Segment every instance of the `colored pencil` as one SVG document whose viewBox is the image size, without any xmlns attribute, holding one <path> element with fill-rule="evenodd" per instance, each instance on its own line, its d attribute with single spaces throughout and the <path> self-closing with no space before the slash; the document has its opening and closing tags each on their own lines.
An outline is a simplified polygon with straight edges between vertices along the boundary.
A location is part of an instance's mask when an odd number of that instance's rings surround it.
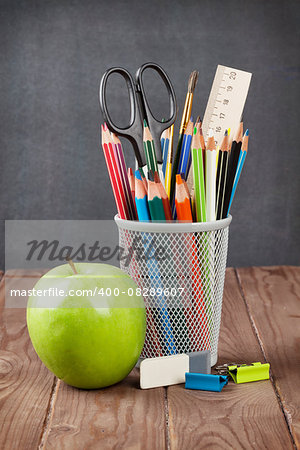
<svg viewBox="0 0 300 450">
<path fill-rule="evenodd" d="M 163 294 L 159 296 L 157 308 L 149 308 L 146 304 L 147 314 L 147 327 L 151 329 L 151 335 L 158 355 L 162 355 L 161 345 L 160 344 L 157 330 L 162 329 L 165 351 L 169 354 L 174 354 L 177 352 L 176 348 L 169 316 L 168 313 L 166 300 Z M 136 197 L 135 197 L 139 220 L 142 221 L 150 221 L 150 215 L 149 206 L 147 200 L 147 195 L 140 170 L 135 170 L 136 192 Z M 148 268 L 148 274 L 151 285 L 155 292 L 159 290 L 163 292 L 163 287 L 161 283 L 161 280 L 158 261 L 154 258 L 149 258 L 146 263 Z M 146 233 L 142 233 L 145 251 L 147 255 L 151 244 L 151 237 Z M 156 317 L 158 312 L 158 324 Z M 153 190 L 151 187 L 150 192 Z"/>
<path fill-rule="evenodd" d="M 189 331 L 190 344 L 193 346 L 194 350 L 199 351 L 203 345 L 203 337 L 205 341 L 204 348 L 207 344 L 209 335 L 206 312 L 205 308 L 203 288 L 200 275 L 200 261 L 198 257 L 197 244 L 194 235 L 190 235 L 187 245 L 189 245 L 189 255 L 190 253 L 189 263 L 192 274 L 192 287 L 191 298 L 184 310 L 186 317 L 187 327 Z M 186 181 L 181 173 L 181 178 L 186 194 L 185 204 L 187 212 L 184 212 L 185 221 L 192 222 L 193 218 L 192 208 L 188 199 L 190 200 L 190 193 Z M 195 340 L 195 326 L 200 320 L 202 323 L 202 340 Z M 176 180 L 175 203 L 178 198 L 178 192 L 180 188 Z M 177 202 L 176 206 L 177 210 L 177 217 L 180 221 L 181 212 Z M 197 127 L 195 127 L 195 128 L 197 132 Z M 193 307 L 189 307 L 190 304 Z M 179 177 L 178 180 L 180 184 Z"/>
<path fill-rule="evenodd" d="M 190 165 L 190 151 L 193 133 L 193 123 L 190 119 L 185 130 L 184 134 L 181 151 L 179 164 L 178 168 L 178 172 L 179 174 L 183 173 L 184 174 L 184 178 L 187 179 Z"/>
<path fill-rule="evenodd" d="M 212 130 L 210 130 L 208 139 L 207 146 L 205 153 L 206 158 L 205 163 L 205 177 L 206 199 L 206 215 L 207 221 L 214 221 L 216 218 L 215 210 L 216 196 L 216 148 Z"/>
<path fill-rule="evenodd" d="M 149 254 L 150 247 L 152 246 L 152 239 L 150 234 L 146 233 L 142 233 L 145 253 L 147 256 L 146 262 L 148 270 L 148 275 L 150 283 L 150 288 L 154 289 L 154 292 L 162 291 L 162 295 L 154 294 L 159 297 L 156 307 L 150 308 L 146 302 L 147 316 L 147 327 L 151 327 L 151 335 L 158 353 L 160 356 L 162 353 L 161 347 L 159 341 L 158 330 L 162 330 L 163 342 L 167 354 L 174 354 L 177 352 L 171 324 L 167 308 L 167 303 L 163 292 L 163 288 L 159 268 L 159 264 L 156 258 Z M 136 180 L 136 202 L 139 220 L 144 221 L 150 221 L 150 215 L 149 206 L 147 200 L 147 196 L 140 171 L 136 170 L 135 174 Z M 150 192 L 153 190 L 150 187 Z"/>
<path fill-rule="evenodd" d="M 148 192 L 148 183 L 143 170 L 142 168 L 138 168 L 139 171 L 141 175 L 142 179 L 146 192 Z"/>
<path fill-rule="evenodd" d="M 187 194 L 190 199 L 190 192 L 186 181 L 184 177 L 184 174 L 183 173 L 179 174 L 181 175 L 181 178 L 185 188 Z"/>
<path fill-rule="evenodd" d="M 154 141 L 146 120 L 144 118 L 144 124 L 143 143 L 145 152 L 148 171 L 158 171 L 158 169 L 155 150 Z"/>
<path fill-rule="evenodd" d="M 102 127 L 102 146 L 110 179 L 116 204 L 120 218 L 128 220 L 130 217 L 125 195 L 124 188 L 121 180 L 121 176 L 118 162 L 116 159 L 115 151 L 114 151 L 112 139 L 109 132 L 106 123 L 100 127 Z"/>
<path fill-rule="evenodd" d="M 168 153 L 170 137 L 170 128 L 167 129 L 163 131 L 161 140 L 162 146 L 162 151 L 163 159 L 162 170 L 164 178 L 165 180 L 166 169 L 167 165 Z"/>
<path fill-rule="evenodd" d="M 197 128 L 198 131 L 202 126 L 202 121 L 200 116 L 197 116 L 196 120 L 195 125 Z"/>
<path fill-rule="evenodd" d="M 121 142 L 117 135 L 111 132 L 112 143 L 113 141 L 113 146 L 119 166 L 123 188 L 126 197 L 126 201 L 128 208 L 131 221 L 137 219 L 137 215 L 135 207 L 134 198 L 131 193 L 131 189 L 129 180 L 123 151 L 122 147 Z"/>
<path fill-rule="evenodd" d="M 154 181 L 154 175 L 152 171 L 151 170 L 148 174 L 148 204 L 151 218 L 153 221 L 157 220 L 161 221 L 165 221 L 166 219 L 162 199 L 157 185 Z"/>
<path fill-rule="evenodd" d="M 190 203 L 190 199 L 188 195 L 184 184 L 182 178 L 180 174 L 177 174 L 176 177 L 175 203 L 178 221 L 184 221 L 191 222 L 193 221 Z"/>
<path fill-rule="evenodd" d="M 171 208 L 170 205 L 169 200 L 164 187 L 159 177 L 159 176 L 158 172 L 154 172 L 154 180 L 158 187 L 161 197 L 163 204 L 165 215 L 166 220 L 172 220 Z"/>
<path fill-rule="evenodd" d="M 160 139 L 162 154 L 163 155 L 164 146 L 166 135 L 166 128 L 162 133 Z M 165 119 L 163 119 L 162 122 L 165 122 Z"/>
<path fill-rule="evenodd" d="M 133 173 L 132 168 L 129 167 L 128 170 L 128 176 L 130 188 L 131 194 L 133 200 L 133 204 L 135 211 L 136 219 L 137 217 L 137 213 L 135 201 L 135 177 Z"/>
<path fill-rule="evenodd" d="M 200 142 L 200 131 L 194 130 L 194 136 L 192 152 L 192 165 L 194 182 L 195 204 L 195 209 L 197 222 L 206 222 L 206 206 L 205 191 L 204 168 L 203 155 Z"/>
<path fill-rule="evenodd" d="M 200 145 L 202 150 L 203 158 L 203 164 L 205 168 L 205 153 L 206 147 L 204 138 L 203 134 L 202 125 L 199 130 L 200 136 Z"/>
<path fill-rule="evenodd" d="M 174 123 L 170 128 L 169 146 L 168 151 L 167 162 L 166 166 L 165 179 L 165 187 L 169 200 L 170 200 L 171 180 L 172 170 L 173 150 L 173 141 L 174 127 Z"/>
<path fill-rule="evenodd" d="M 241 150 L 242 141 L 243 123 L 241 122 L 235 139 L 232 143 L 228 165 L 226 184 L 224 199 L 224 203 L 222 217 L 223 218 L 227 217 L 229 204 L 233 186 L 235 176 Z"/>
<path fill-rule="evenodd" d="M 243 138 L 242 143 L 241 150 L 240 154 L 237 168 L 233 186 L 228 209 L 228 214 L 229 214 L 232 203 L 237 187 L 240 177 L 245 160 L 247 155 L 248 147 L 249 130 L 247 129 Z"/>
<path fill-rule="evenodd" d="M 130 186 L 130 188 L 133 198 L 135 198 L 135 177 L 133 173 L 133 171 L 131 167 L 129 167 L 127 173 L 128 173 L 128 177 Z"/>
<path fill-rule="evenodd" d="M 190 151 L 191 157 L 191 162 L 189 171 L 187 179 L 187 184 L 189 189 L 191 193 L 191 195 L 194 190 L 194 184 L 193 171 L 192 164 L 193 166 L 192 155 L 192 149 L 195 148 L 194 143 L 196 133 L 199 132 L 201 121 L 200 117 L 198 116 L 194 125 L 193 132 L 192 140 L 191 145 L 191 153 Z"/>
<path fill-rule="evenodd" d="M 222 217 L 223 211 L 224 202 L 224 198 L 226 183 L 228 164 L 229 146 L 229 142 L 228 131 L 226 130 L 221 144 L 220 151 L 217 168 L 216 185 L 216 219 L 218 220 Z"/>
<path fill-rule="evenodd" d="M 150 215 L 147 198 L 147 193 L 144 186 L 141 175 L 139 170 L 135 170 L 135 202 L 137 210 L 138 218 L 141 221 L 150 221 Z"/>
<path fill-rule="evenodd" d="M 176 176 L 178 172 L 178 167 L 182 145 L 183 135 L 191 116 L 191 112 L 192 108 L 194 91 L 196 86 L 199 75 L 197 71 L 193 71 L 190 75 L 188 85 L 188 90 L 185 101 L 181 122 L 177 147 L 174 157 L 172 168 L 171 184 L 170 193 L 171 205 L 173 204 L 174 194 L 175 192 Z"/>
</svg>

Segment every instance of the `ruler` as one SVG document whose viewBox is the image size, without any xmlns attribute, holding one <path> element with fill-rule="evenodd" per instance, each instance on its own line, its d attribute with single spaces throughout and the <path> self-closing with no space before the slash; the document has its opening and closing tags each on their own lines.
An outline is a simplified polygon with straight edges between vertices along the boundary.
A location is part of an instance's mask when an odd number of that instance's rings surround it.
<svg viewBox="0 0 300 450">
<path fill-rule="evenodd" d="M 207 140 L 209 129 L 213 130 L 216 145 L 220 145 L 226 129 L 231 128 L 230 136 L 234 138 L 238 128 L 243 111 L 249 88 L 252 74 L 244 71 L 228 67 L 222 65 L 218 65 L 214 79 L 203 119 L 202 127 L 205 140 Z"/>
</svg>

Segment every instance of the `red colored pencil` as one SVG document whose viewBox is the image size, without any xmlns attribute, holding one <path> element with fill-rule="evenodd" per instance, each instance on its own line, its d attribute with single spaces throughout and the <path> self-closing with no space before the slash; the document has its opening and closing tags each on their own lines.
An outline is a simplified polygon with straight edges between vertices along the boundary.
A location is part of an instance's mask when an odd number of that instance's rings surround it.
<svg viewBox="0 0 300 450">
<path fill-rule="evenodd" d="M 120 176 L 123 187 L 124 195 L 125 193 L 127 207 L 130 215 L 130 219 L 135 220 L 137 219 L 136 211 L 135 208 L 134 201 L 131 194 L 130 185 L 128 178 L 127 170 L 123 151 L 120 139 L 113 133 L 111 133 L 112 143 L 114 150 L 116 159 L 118 162 Z"/>
<path fill-rule="evenodd" d="M 111 138 L 106 124 L 102 126 L 102 145 L 107 166 L 112 187 L 118 211 L 120 218 L 125 219 L 130 219 L 129 213 L 126 202 L 125 195 L 121 180 L 118 164 L 116 160 Z"/>
</svg>

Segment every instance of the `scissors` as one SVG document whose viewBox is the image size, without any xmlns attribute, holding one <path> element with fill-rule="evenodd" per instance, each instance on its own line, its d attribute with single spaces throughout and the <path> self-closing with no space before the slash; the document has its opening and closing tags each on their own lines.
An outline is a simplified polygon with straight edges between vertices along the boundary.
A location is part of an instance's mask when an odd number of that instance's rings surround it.
<svg viewBox="0 0 300 450">
<path fill-rule="evenodd" d="M 175 122 L 177 111 L 177 105 L 175 93 L 173 87 L 169 78 L 165 71 L 156 63 L 150 62 L 142 65 L 138 70 L 136 74 L 135 81 L 131 75 L 126 69 L 119 67 L 110 68 L 103 74 L 100 84 L 99 96 L 100 98 L 100 106 L 105 120 L 109 129 L 116 134 L 127 138 L 133 146 L 138 166 L 142 167 L 146 165 L 146 159 L 143 147 L 143 120 L 145 119 L 150 129 L 154 142 L 157 161 L 160 165 L 162 162 L 162 154 L 160 140 L 161 135 L 163 131 L 171 126 Z M 115 73 L 120 74 L 125 80 L 128 91 L 130 102 L 130 124 L 124 128 L 118 127 L 112 120 L 108 111 L 106 99 L 106 92 L 108 77 Z M 163 81 L 167 89 L 169 98 L 170 110 L 170 118 L 162 122 L 154 117 L 149 106 L 146 96 L 143 83 L 143 74 L 146 69 L 151 69 L 157 72 Z"/>
</svg>

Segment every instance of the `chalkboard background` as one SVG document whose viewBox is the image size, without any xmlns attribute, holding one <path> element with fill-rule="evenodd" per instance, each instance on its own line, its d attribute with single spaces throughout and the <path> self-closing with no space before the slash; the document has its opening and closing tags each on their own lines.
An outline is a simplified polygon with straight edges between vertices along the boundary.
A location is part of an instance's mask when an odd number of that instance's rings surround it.
<svg viewBox="0 0 300 450">
<path fill-rule="evenodd" d="M 116 211 L 102 150 L 99 144 L 99 125 L 101 121 L 98 98 L 99 79 L 108 66 L 122 65 L 134 73 L 143 62 L 154 61 L 163 66 L 173 82 L 181 113 L 189 74 L 194 68 L 200 72 L 193 109 L 194 115 L 203 115 L 217 63 L 252 72 L 253 76 L 244 115 L 245 124 L 250 130 L 249 153 L 232 210 L 233 219 L 230 231 L 229 265 L 241 266 L 291 264 L 299 264 L 300 236 L 299 61 L 299 1 L 239 1 L 235 0 L 185 1 L 172 0 L 130 1 L 23 1 L 1 1 L 0 32 L 0 128 L 1 152 L 0 201 L 2 225 L 1 234 L 1 268 L 4 268 L 4 219 L 111 219 Z M 111 92 L 111 102 L 119 102 L 115 112 L 124 123 L 127 110 L 126 96 Z M 163 115 L 164 96 L 154 92 L 156 110 Z M 133 164 L 132 148 L 124 143 L 128 164 Z"/>
</svg>

